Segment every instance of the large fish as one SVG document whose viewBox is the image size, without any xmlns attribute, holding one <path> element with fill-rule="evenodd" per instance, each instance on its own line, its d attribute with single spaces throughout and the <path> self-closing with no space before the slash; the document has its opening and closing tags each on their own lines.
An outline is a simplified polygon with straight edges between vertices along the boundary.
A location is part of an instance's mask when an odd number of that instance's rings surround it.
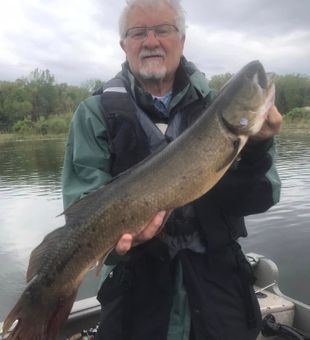
<svg viewBox="0 0 310 340">
<path fill-rule="evenodd" d="M 122 174 L 104 187 L 80 200 L 66 211 L 66 225 L 53 231 L 44 238 L 41 244 L 32 251 L 27 272 L 28 285 L 15 306 L 5 320 L 3 330 L 6 335 L 15 320 L 19 321 L 7 339 L 40 340 L 50 340 L 55 339 L 62 324 L 68 316 L 79 286 L 88 270 L 104 257 L 124 232 L 135 233 L 157 212 L 163 210 L 169 211 L 193 201 L 204 194 L 219 181 L 246 143 L 249 136 L 257 133 L 261 128 L 266 114 L 273 104 L 275 91 L 273 83 L 268 78 L 260 62 L 254 61 L 248 64 L 223 87 L 213 102 L 197 120 L 175 140 L 169 144 L 161 151 Z"/>
</svg>

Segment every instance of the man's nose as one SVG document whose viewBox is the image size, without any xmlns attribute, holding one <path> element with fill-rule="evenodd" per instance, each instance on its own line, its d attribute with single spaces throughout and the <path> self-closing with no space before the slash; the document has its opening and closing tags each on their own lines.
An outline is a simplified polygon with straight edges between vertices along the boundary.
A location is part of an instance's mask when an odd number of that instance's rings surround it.
<svg viewBox="0 0 310 340">
<path fill-rule="evenodd" d="M 153 30 L 149 30 L 148 29 L 147 34 L 143 42 L 143 46 L 150 48 L 151 47 L 155 47 L 160 45 L 160 43 L 156 36 L 154 31 Z"/>
</svg>

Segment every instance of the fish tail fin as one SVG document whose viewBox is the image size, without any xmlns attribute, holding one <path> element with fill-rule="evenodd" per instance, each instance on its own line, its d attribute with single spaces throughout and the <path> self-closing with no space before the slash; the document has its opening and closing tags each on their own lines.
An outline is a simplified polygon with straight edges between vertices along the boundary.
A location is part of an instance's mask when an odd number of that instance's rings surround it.
<svg viewBox="0 0 310 340">
<path fill-rule="evenodd" d="M 11 340 L 55 340 L 62 325 L 69 315 L 71 309 L 76 295 L 76 291 L 69 295 L 60 298 L 55 303 L 53 309 L 48 309 L 47 305 L 39 300 L 30 302 L 29 297 L 26 290 L 6 318 L 3 325 L 3 335 L 9 335 L 4 339 Z M 16 325 L 13 324 L 17 321 Z"/>
</svg>

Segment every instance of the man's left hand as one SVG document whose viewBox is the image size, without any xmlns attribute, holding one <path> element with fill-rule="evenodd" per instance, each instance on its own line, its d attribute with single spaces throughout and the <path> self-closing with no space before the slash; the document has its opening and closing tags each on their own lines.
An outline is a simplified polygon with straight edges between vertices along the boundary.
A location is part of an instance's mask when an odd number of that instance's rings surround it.
<svg viewBox="0 0 310 340">
<path fill-rule="evenodd" d="M 262 141 L 266 139 L 270 138 L 279 133 L 281 127 L 282 121 L 282 116 L 276 107 L 277 106 L 273 106 L 270 110 L 267 115 L 264 123 L 260 131 L 256 134 L 250 137 L 249 140 L 254 142 L 257 141 Z"/>
</svg>

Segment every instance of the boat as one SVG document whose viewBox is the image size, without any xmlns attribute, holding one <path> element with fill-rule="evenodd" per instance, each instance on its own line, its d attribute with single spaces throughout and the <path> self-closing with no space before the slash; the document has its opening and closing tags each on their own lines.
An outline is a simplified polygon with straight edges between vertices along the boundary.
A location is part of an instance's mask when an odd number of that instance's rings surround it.
<svg viewBox="0 0 310 340">
<path fill-rule="evenodd" d="M 247 258 L 254 270 L 256 280 L 254 288 L 257 295 L 264 321 L 264 328 L 256 340 L 297 339 L 310 339 L 310 306 L 285 295 L 281 291 L 278 284 L 279 272 L 277 265 L 270 259 L 255 253 L 248 253 Z M 73 340 L 82 339 L 81 332 L 93 328 L 98 324 L 101 306 L 95 297 L 90 297 L 75 302 L 68 318 L 59 336 L 58 340 Z M 0 340 L 4 339 L 1 334 L 1 323 L 0 326 Z M 282 336 L 277 335 L 277 330 Z"/>
<path fill-rule="evenodd" d="M 259 302 L 265 326 L 263 329 L 263 334 L 259 334 L 257 340 L 272 339 L 270 340 L 283 339 L 288 339 L 292 340 L 296 339 L 305 340 L 310 340 L 310 306 L 302 302 L 285 295 L 281 291 L 278 284 L 279 280 L 279 271 L 277 265 L 270 259 L 255 253 L 247 253 L 247 258 L 254 269 L 256 280 L 254 288 Z M 276 331 L 279 331 L 280 337 L 276 335 Z M 270 335 L 267 337 L 263 335 Z"/>
</svg>

